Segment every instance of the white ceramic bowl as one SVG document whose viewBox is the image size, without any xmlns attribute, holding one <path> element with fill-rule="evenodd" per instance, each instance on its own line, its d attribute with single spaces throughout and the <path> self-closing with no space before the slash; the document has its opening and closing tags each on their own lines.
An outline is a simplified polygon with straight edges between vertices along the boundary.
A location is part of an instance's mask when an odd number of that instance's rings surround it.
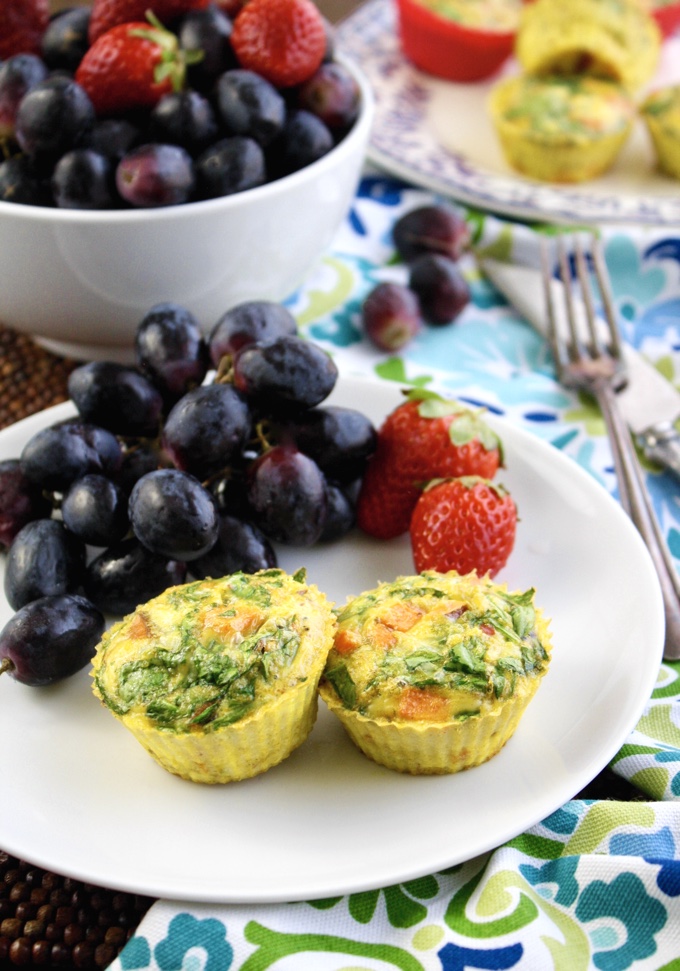
<svg viewBox="0 0 680 971">
<path fill-rule="evenodd" d="M 330 153 L 311 165 L 288 176 L 256 188 L 222 198 L 157 209 L 95 212 L 44 208 L 0 202 L 0 321 L 57 353 L 79 359 L 129 360 L 135 331 L 146 310 L 159 301 L 177 301 L 193 312 L 207 333 L 228 308 L 247 299 L 283 300 L 294 292 L 329 245 L 351 204 L 365 157 L 373 115 L 373 98 L 368 82 L 356 66 L 344 61 L 361 86 L 362 113 L 350 132 Z"/>
</svg>

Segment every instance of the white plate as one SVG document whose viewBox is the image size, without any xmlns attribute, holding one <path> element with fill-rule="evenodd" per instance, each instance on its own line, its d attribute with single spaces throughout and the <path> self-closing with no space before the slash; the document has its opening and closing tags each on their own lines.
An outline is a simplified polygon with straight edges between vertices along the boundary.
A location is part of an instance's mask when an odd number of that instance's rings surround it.
<svg viewBox="0 0 680 971">
<path fill-rule="evenodd" d="M 571 187 L 534 182 L 513 171 L 504 160 L 489 119 L 486 102 L 495 79 L 462 85 L 441 81 L 416 70 L 402 55 L 395 26 L 396 18 L 393 0 L 370 0 L 337 27 L 340 48 L 363 68 L 375 92 L 376 111 L 368 154 L 373 162 L 395 175 L 468 204 L 510 216 L 551 222 L 632 222 L 652 224 L 676 224 L 680 222 L 680 194 L 678 182 L 655 171 L 650 142 L 640 120 L 613 169 L 599 179 Z M 651 87 L 680 80 L 680 35 L 665 43 L 659 69 Z M 502 73 L 517 73 L 517 64 L 508 61 Z"/>
<path fill-rule="evenodd" d="M 92 695 L 86 669 L 64 683 L 41 689 L 24 687 L 7 676 L 0 677 L 0 736 L 3 740 L 0 797 L 0 847 L 36 864 L 97 884 L 157 896 L 201 901 L 258 902 L 315 898 L 393 884 L 463 861 L 508 840 L 562 805 L 602 769 L 625 741 L 651 694 L 661 661 L 663 620 L 659 590 L 649 556 L 633 526 L 602 487 L 570 459 L 532 435 L 490 418 L 504 440 L 507 468 L 500 477 L 513 493 L 521 515 L 515 551 L 501 577 L 514 589 L 536 586 L 538 602 L 553 619 L 554 659 L 547 676 L 513 738 L 491 762 L 460 774 L 443 777 L 406 777 L 371 763 L 356 750 L 324 707 L 309 739 L 284 764 L 244 783 L 210 787 L 183 781 L 162 770 Z M 336 602 L 413 569 L 407 539 L 383 543 L 356 536 L 322 549 L 285 551 L 280 558 L 284 569 L 308 568 L 308 576 Z M 378 423 L 399 402 L 398 386 L 344 379 L 332 399 L 361 410 Z M 69 406 L 59 406 L 0 432 L 0 458 L 16 457 L 30 434 L 71 412 Z M 0 623 L 11 615 L 3 601 Z"/>
</svg>

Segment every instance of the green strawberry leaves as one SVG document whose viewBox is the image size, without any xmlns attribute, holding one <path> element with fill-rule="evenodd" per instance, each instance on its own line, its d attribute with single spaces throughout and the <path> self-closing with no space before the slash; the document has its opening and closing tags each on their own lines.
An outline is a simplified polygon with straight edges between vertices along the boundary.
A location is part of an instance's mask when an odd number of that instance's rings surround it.
<svg viewBox="0 0 680 971">
<path fill-rule="evenodd" d="M 497 449 L 502 452 L 502 446 L 499 437 L 482 418 L 482 410 L 473 411 L 454 399 L 446 399 L 436 392 L 423 388 L 414 388 L 406 394 L 407 401 L 419 401 L 418 414 L 424 418 L 438 418 L 455 416 L 449 427 L 449 435 L 453 445 L 462 446 L 477 439 L 488 452 Z"/>
</svg>

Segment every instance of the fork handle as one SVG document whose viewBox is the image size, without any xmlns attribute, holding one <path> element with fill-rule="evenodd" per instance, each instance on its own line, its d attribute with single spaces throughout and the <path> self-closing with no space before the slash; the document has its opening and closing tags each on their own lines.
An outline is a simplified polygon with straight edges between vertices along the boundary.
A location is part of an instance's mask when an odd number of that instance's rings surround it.
<svg viewBox="0 0 680 971">
<path fill-rule="evenodd" d="M 602 381 L 596 389 L 596 396 L 608 429 L 619 487 L 620 503 L 639 531 L 650 553 L 658 576 L 664 604 L 666 624 L 664 648 L 664 659 L 669 660 L 680 660 L 680 580 L 657 521 L 629 432 L 620 412 L 615 393 L 606 381 Z"/>
<path fill-rule="evenodd" d="M 643 431 L 638 437 L 638 441 L 646 457 L 672 471 L 675 475 L 680 477 L 680 435 L 672 422 L 666 421 L 656 423 Z"/>
</svg>

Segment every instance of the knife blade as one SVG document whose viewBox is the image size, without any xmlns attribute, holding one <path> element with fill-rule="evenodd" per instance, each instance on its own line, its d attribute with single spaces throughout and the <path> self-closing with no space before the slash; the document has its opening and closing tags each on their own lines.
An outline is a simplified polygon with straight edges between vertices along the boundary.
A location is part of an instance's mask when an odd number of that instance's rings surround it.
<svg viewBox="0 0 680 971">
<path fill-rule="evenodd" d="M 624 418 L 647 458 L 667 468 L 680 478 L 680 434 L 674 425 L 680 414 L 680 392 L 658 372 L 656 368 L 627 343 L 623 341 L 625 362 L 628 374 L 628 382 L 617 394 L 617 400 Z M 543 284 L 540 270 L 530 266 L 507 263 L 489 258 L 480 258 L 479 264 L 482 271 L 492 283 L 506 298 L 511 306 L 543 336 L 547 335 L 547 319 Z M 584 306 L 579 307 L 577 301 L 576 314 L 585 315 Z M 561 288 L 562 284 L 555 278 L 551 286 Z M 564 299 L 557 299 L 557 306 L 564 306 Z"/>
</svg>

